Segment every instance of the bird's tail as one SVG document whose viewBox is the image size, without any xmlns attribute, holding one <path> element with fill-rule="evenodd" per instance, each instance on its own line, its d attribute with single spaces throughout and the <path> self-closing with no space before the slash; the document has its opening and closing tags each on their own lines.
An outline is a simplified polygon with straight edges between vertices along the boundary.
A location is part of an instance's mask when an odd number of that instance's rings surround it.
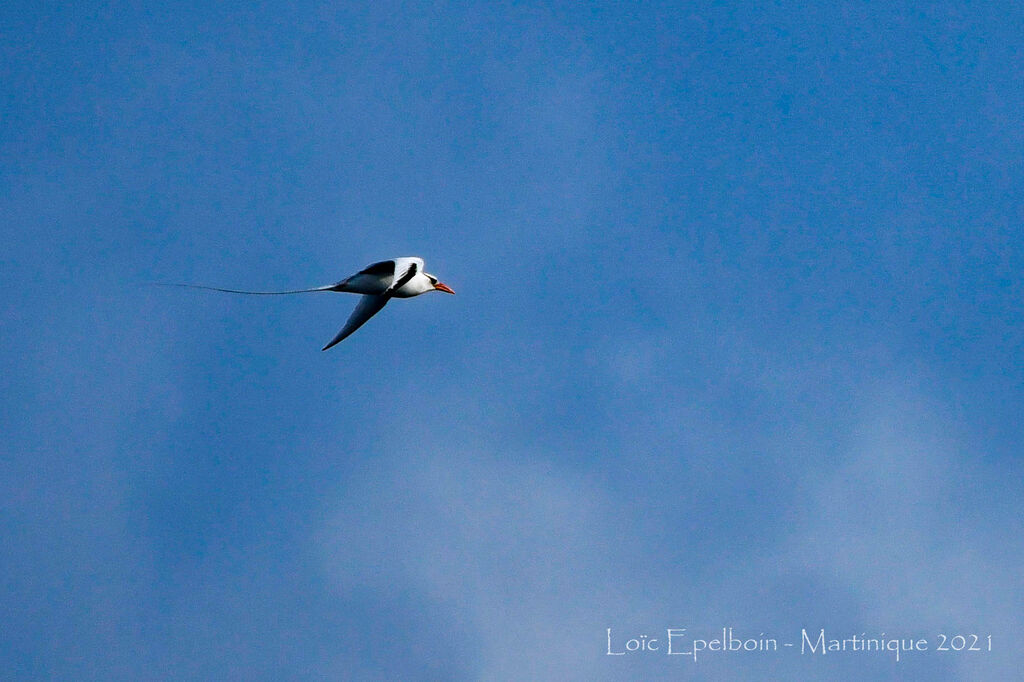
<svg viewBox="0 0 1024 682">
<path fill-rule="evenodd" d="M 256 291 L 229 289 L 202 285 L 179 283 L 158 283 L 150 283 L 154 286 L 175 287 L 199 289 L 229 293 L 251 295 L 282 295 L 304 293 L 330 291 L 340 291 L 339 284 L 333 284 L 312 288 L 295 290 L 275 291 Z"/>
</svg>

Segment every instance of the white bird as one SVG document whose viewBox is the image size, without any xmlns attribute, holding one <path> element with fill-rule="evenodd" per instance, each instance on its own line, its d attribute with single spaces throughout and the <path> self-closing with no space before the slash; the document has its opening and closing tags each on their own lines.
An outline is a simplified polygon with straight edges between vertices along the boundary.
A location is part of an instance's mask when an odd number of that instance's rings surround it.
<svg viewBox="0 0 1024 682">
<path fill-rule="evenodd" d="M 384 307 L 391 298 L 408 298 L 432 291 L 440 291 L 451 294 L 456 293 L 432 275 L 424 271 L 424 261 L 417 257 L 403 257 L 371 264 L 357 273 L 334 284 L 307 289 L 282 291 L 248 291 L 189 284 L 171 284 L 163 286 L 176 286 L 250 295 L 280 295 L 329 291 L 361 294 L 362 298 L 340 331 L 322 350 L 326 351 L 349 336 Z"/>
</svg>

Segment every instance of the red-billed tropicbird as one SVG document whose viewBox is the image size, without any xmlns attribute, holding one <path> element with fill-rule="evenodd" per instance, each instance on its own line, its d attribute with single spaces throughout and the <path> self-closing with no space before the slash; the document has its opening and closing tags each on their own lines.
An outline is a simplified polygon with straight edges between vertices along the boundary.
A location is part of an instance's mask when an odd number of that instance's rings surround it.
<svg viewBox="0 0 1024 682">
<path fill-rule="evenodd" d="M 329 291 L 361 294 L 362 298 L 340 331 L 322 350 L 327 350 L 346 338 L 382 309 L 391 298 L 408 298 L 432 291 L 439 291 L 454 294 L 453 290 L 432 275 L 424 271 L 424 261 L 417 257 L 403 257 L 372 264 L 357 273 L 334 284 L 307 289 L 280 291 L 253 291 L 230 289 L 190 284 L 177 284 L 169 285 L 248 295 L 279 295 Z"/>
</svg>

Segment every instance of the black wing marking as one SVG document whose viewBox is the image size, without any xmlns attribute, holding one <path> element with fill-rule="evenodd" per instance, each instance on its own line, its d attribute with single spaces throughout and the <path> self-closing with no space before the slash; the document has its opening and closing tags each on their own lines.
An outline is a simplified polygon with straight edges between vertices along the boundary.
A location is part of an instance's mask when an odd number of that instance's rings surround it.
<svg viewBox="0 0 1024 682">
<path fill-rule="evenodd" d="M 393 292 L 398 290 L 413 278 L 418 273 L 418 266 L 416 262 L 412 262 L 403 274 L 399 278 L 398 280 L 392 283 L 387 292 Z"/>
<path fill-rule="evenodd" d="M 395 275 L 396 264 L 394 260 L 390 260 L 371 264 L 356 274 L 362 274 L 383 277 Z"/>
</svg>

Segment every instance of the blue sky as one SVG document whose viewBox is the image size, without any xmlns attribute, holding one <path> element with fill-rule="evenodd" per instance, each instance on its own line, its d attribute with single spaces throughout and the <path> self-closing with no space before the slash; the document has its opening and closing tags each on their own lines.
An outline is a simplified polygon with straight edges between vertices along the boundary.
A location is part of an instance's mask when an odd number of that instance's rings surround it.
<svg viewBox="0 0 1024 682">
<path fill-rule="evenodd" d="M 865 3 L 263 4 L 76 3 L 72 6 L 9 2 L 0 11 L 0 304 L 3 316 L 0 419 L 1 663 L 11 679 L 1006 679 L 1022 667 L 1022 466 L 1024 93 L 1021 8 L 1011 3 Z M 722 654 L 697 661 L 657 655 L 606 656 L 606 628 L 622 638 L 680 628 L 709 639 L 722 628 L 798 642 L 801 631 L 927 638 L 934 649 L 896 662 L 881 654 Z M 325 285 L 379 259 L 416 254 L 459 295 L 396 301 L 340 346 L 321 354 L 356 302 L 343 294 L 258 298 L 143 286 L 157 280 L 249 288 Z M 992 652 L 934 652 L 939 634 L 992 635 Z"/>
</svg>

